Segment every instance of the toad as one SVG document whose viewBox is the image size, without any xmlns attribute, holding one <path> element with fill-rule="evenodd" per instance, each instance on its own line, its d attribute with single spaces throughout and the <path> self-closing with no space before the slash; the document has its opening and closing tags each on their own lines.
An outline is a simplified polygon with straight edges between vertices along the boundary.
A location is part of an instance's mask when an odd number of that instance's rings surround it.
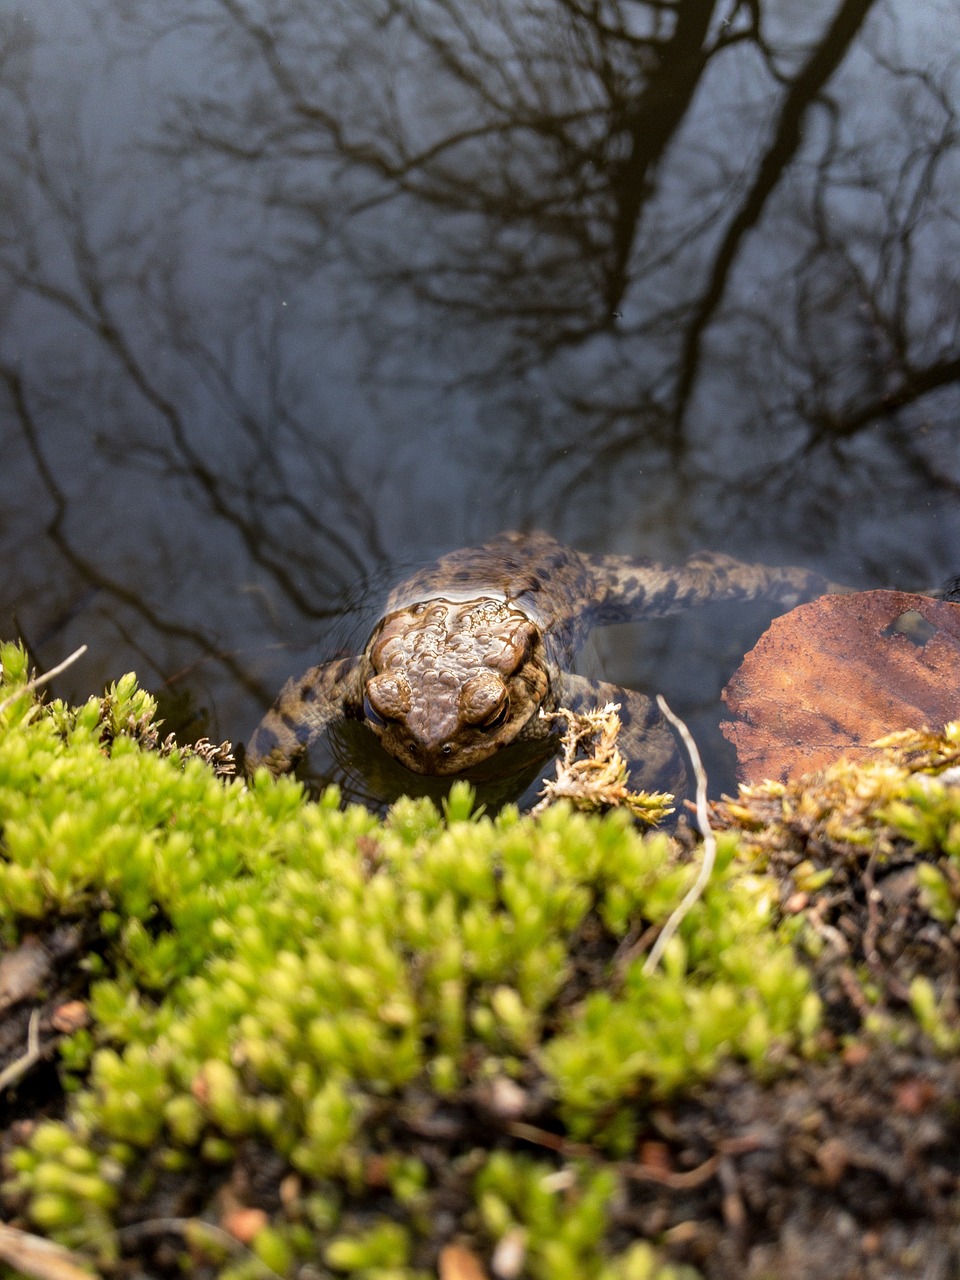
<svg viewBox="0 0 960 1280">
<path fill-rule="evenodd" d="M 276 774 L 289 770 L 317 738 L 339 719 L 361 719 L 390 755 L 416 774 L 443 776 L 466 772 L 512 743 L 543 742 L 545 757 L 555 743 L 556 727 L 544 713 L 562 707 L 576 711 L 618 702 L 623 726 L 618 744 L 631 763 L 633 786 L 677 788 L 683 773 L 674 740 L 651 699 L 641 693 L 572 673 L 571 662 L 592 627 L 669 614 L 711 601 L 768 599 L 786 608 L 825 593 L 830 585 L 816 573 L 798 568 L 743 563 L 723 554 L 698 553 L 676 568 L 616 555 L 587 555 L 562 545 L 546 533 L 504 533 L 481 546 L 454 551 L 411 575 L 390 593 L 385 610 L 361 653 L 314 667 L 286 684 L 252 736 L 245 758 L 248 773 L 262 765 Z"/>
</svg>

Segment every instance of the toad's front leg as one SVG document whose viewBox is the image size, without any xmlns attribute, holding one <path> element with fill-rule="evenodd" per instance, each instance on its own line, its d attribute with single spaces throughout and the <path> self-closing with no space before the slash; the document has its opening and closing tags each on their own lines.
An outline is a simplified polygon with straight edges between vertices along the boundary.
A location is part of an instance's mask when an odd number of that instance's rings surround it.
<svg viewBox="0 0 960 1280">
<path fill-rule="evenodd" d="M 335 722 L 362 714 L 362 659 L 351 657 L 313 667 L 302 675 L 287 682 L 254 733 L 246 750 L 244 767 L 249 776 L 262 765 L 275 775 L 290 771 L 313 743 Z"/>
</svg>

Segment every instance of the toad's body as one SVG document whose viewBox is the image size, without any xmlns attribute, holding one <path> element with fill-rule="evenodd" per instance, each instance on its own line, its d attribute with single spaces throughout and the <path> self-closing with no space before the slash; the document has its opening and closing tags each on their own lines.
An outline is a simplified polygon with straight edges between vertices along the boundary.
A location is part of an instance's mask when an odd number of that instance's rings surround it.
<svg viewBox="0 0 960 1280">
<path fill-rule="evenodd" d="M 650 700 L 642 694 L 573 674 L 569 667 L 591 627 L 665 614 L 709 601 L 771 599 L 787 607 L 825 592 L 827 584 L 819 575 L 800 569 L 744 564 L 723 555 L 701 554 L 674 568 L 616 556 L 588 556 L 569 549 L 544 533 L 507 533 L 482 546 L 452 552 L 398 584 L 361 654 L 322 665 L 287 683 L 255 733 L 247 752 L 248 770 L 262 764 L 277 773 L 289 769 L 299 755 L 337 719 L 363 719 L 391 755 L 416 774 L 445 775 L 467 771 L 510 743 L 543 739 L 545 750 L 555 728 L 538 713 L 563 706 L 576 711 L 613 701 L 621 704 L 622 746 L 631 761 L 635 786 L 660 786 L 676 781 L 679 765 L 673 740 Z"/>
</svg>

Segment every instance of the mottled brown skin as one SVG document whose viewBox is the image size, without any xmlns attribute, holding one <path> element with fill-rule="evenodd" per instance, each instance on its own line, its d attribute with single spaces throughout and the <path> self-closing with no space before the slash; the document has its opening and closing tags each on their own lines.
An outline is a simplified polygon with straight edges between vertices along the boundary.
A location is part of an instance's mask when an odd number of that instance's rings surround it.
<svg viewBox="0 0 960 1280">
<path fill-rule="evenodd" d="M 808 570 L 744 564 L 724 555 L 702 553 L 673 568 L 617 556 L 590 557 L 567 548 L 544 533 L 506 533 L 487 544 L 450 553 L 399 584 L 389 596 L 386 611 L 360 655 L 315 667 L 286 685 L 253 736 L 246 755 L 248 772 L 263 764 L 274 773 L 284 772 L 335 720 L 362 718 L 392 757 L 416 773 L 440 776 L 460 773 L 486 760 L 512 741 L 551 740 L 556 728 L 538 713 L 564 706 L 577 711 L 614 701 L 621 705 L 621 747 L 631 761 L 633 784 L 638 787 L 677 786 L 683 773 L 674 741 L 649 697 L 569 673 L 573 658 L 592 626 L 669 614 L 708 601 L 769 599 L 788 607 L 826 592 L 828 583 Z"/>
</svg>

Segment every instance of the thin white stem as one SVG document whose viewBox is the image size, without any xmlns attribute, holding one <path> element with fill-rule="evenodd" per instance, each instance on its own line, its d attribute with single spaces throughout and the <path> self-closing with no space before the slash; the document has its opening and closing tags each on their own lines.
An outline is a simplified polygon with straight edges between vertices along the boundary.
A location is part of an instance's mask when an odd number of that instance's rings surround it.
<svg viewBox="0 0 960 1280">
<path fill-rule="evenodd" d="M 665 923 L 643 966 L 643 974 L 648 975 L 656 969 L 666 947 L 686 915 L 702 895 L 711 876 L 716 861 L 716 837 L 710 825 L 707 806 L 707 779 L 696 744 L 685 723 L 673 713 L 662 696 L 658 694 L 657 703 L 663 715 L 674 727 L 684 743 L 690 758 L 696 780 L 696 814 L 703 838 L 703 860 L 695 882 Z"/>
<path fill-rule="evenodd" d="M 28 682 L 0 703 L 0 714 L 21 696 L 47 683 L 69 667 L 87 651 L 88 646 L 84 644 L 53 668 Z"/>
<path fill-rule="evenodd" d="M 14 1084 L 38 1062 L 41 1056 L 41 1049 L 39 1037 L 40 1011 L 36 1008 L 31 1012 L 28 1024 L 27 1043 L 27 1050 L 22 1056 L 11 1063 L 0 1073 L 0 1092 Z"/>
<path fill-rule="evenodd" d="M 4 1224 L 0 1224 L 0 1260 L 16 1270 L 19 1274 L 32 1277 L 36 1280 L 97 1280 L 99 1274 L 90 1270 L 87 1259 L 49 1240 Z"/>
</svg>

